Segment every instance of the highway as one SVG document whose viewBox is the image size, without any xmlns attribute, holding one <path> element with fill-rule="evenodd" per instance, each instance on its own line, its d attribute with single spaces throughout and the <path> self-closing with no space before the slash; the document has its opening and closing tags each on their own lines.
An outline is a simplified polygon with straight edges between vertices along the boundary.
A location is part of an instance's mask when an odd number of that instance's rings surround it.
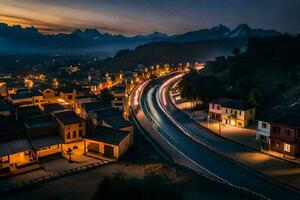
<svg viewBox="0 0 300 200">
<path fill-rule="evenodd" d="M 132 101 L 133 112 L 137 121 L 138 125 L 142 127 L 145 131 L 176 164 L 183 165 L 199 172 L 211 178 L 233 186 L 238 189 L 247 190 L 258 195 L 262 198 L 271 199 L 280 199 L 284 198 L 293 199 L 300 199 L 300 194 L 281 185 L 271 180 L 261 176 L 248 168 L 225 157 L 209 145 L 213 142 L 217 142 L 216 138 L 202 138 L 200 141 L 199 134 L 191 133 L 192 132 L 202 131 L 198 129 L 195 131 L 195 127 L 191 127 L 188 123 L 184 123 L 188 120 L 173 108 L 171 114 L 167 112 L 171 107 L 169 100 L 166 96 L 167 91 L 166 83 L 164 84 L 166 78 L 162 78 L 154 82 L 146 83 L 134 91 Z M 234 151 L 236 147 L 228 147 L 228 151 Z M 183 120 L 182 125 L 180 120 Z"/>
</svg>

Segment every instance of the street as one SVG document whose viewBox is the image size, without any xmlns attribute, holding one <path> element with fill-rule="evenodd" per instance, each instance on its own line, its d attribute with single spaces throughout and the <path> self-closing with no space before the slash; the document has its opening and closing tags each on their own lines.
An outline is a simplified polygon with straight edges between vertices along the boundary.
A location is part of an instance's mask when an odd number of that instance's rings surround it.
<svg viewBox="0 0 300 200">
<path fill-rule="evenodd" d="M 137 90 L 136 93 L 141 92 L 141 94 L 134 94 L 134 96 L 140 95 L 140 104 L 141 110 L 135 109 L 136 116 L 140 124 L 165 151 L 177 164 L 186 166 L 203 172 L 204 174 L 217 179 L 238 188 L 250 191 L 271 199 L 277 199 L 287 197 L 290 199 L 300 199 L 300 194 L 287 188 L 248 169 L 243 166 L 209 150 L 205 146 L 215 144 L 213 148 L 219 147 L 218 151 L 222 151 L 227 148 L 226 152 L 242 153 L 240 147 L 233 145 L 227 141 L 221 141 L 221 139 L 215 136 L 210 136 L 206 134 L 199 134 L 202 130 L 188 122 L 188 118 L 172 107 L 167 97 L 167 89 L 165 87 L 160 87 L 163 83 L 163 79 L 160 79 L 156 85 L 146 86 L 144 90 Z M 184 133 L 187 129 L 187 134 L 193 134 L 194 139 L 200 139 L 204 144 L 200 145 L 196 140 L 193 140 Z M 152 131 L 149 127 L 149 123 L 152 124 Z"/>
</svg>

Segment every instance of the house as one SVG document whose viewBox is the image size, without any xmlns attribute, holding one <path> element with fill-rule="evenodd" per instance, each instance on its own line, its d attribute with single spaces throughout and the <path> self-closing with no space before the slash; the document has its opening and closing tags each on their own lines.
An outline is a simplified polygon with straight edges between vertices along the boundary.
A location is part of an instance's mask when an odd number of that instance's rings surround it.
<svg viewBox="0 0 300 200">
<path fill-rule="evenodd" d="M 247 103 L 240 100 L 238 100 L 232 99 L 222 104 L 222 116 L 221 114 L 222 123 L 234 126 L 242 127 L 246 127 L 254 123 L 256 111 L 255 107 Z"/>
<path fill-rule="evenodd" d="M 218 98 L 209 102 L 209 115 L 210 119 L 221 120 L 222 110 L 222 105 L 227 102 L 231 100 L 227 98 Z"/>
<path fill-rule="evenodd" d="M 86 133 L 86 124 L 85 120 L 78 116 L 74 111 L 68 110 L 66 111 L 58 111 L 53 113 L 53 115 L 56 120 L 58 124 L 58 129 L 61 137 L 64 143 L 69 143 L 78 141 L 82 140 Z"/>
<path fill-rule="evenodd" d="M 257 121 L 256 140 L 260 141 L 262 145 L 262 147 L 269 149 L 270 139 L 271 126 L 270 122 L 280 117 L 286 110 L 286 108 L 282 107 L 276 107 L 271 110 L 272 111 L 265 112 L 257 116 Z"/>
<path fill-rule="evenodd" d="M 106 157 L 114 159 L 118 159 L 120 156 L 124 155 L 131 145 L 132 144 L 130 134 L 129 132 L 117 130 L 111 128 L 105 127 L 96 127 L 96 129 L 92 132 L 86 135 L 85 139 L 84 137 L 85 154 L 95 157 Z"/>
<path fill-rule="evenodd" d="M 99 126 L 104 126 L 112 128 L 118 130 L 126 131 L 130 133 L 133 137 L 133 133 L 134 129 L 133 125 L 130 121 L 126 120 L 122 117 L 122 112 L 116 108 L 106 108 L 108 109 L 104 109 L 94 112 L 92 118 L 93 125 L 94 127 Z"/>
<path fill-rule="evenodd" d="M 9 99 L 12 103 L 13 104 L 17 106 L 23 106 L 40 105 L 43 101 L 43 96 L 40 92 L 36 91 L 33 91 L 29 90 L 25 92 L 20 92 L 20 91 L 16 94 L 11 94 L 9 98 Z"/>
<path fill-rule="evenodd" d="M 92 113 L 99 110 L 105 109 L 110 107 L 111 106 L 102 102 L 92 102 L 90 103 L 83 103 L 81 107 L 81 109 L 80 116 L 86 120 L 91 119 L 92 117 Z"/>
<path fill-rule="evenodd" d="M 66 102 L 69 104 L 70 104 L 71 108 L 74 108 L 75 106 L 76 90 L 70 87 L 63 87 L 65 88 L 61 88 L 59 92 L 59 96 Z"/>
<path fill-rule="evenodd" d="M 54 98 L 55 100 L 56 96 L 56 91 L 50 88 L 46 88 L 46 89 L 41 90 L 43 96 L 46 102 L 52 102 Z"/>
<path fill-rule="evenodd" d="M 270 123 L 271 124 L 270 141 L 271 139 L 270 146 L 270 150 L 278 152 L 295 157 L 300 154 L 300 114 L 291 113 L 287 113 L 275 120 Z"/>
<path fill-rule="evenodd" d="M 114 119 L 122 117 L 122 113 L 119 109 L 115 108 L 107 107 L 109 108 L 106 108 L 96 111 L 92 113 L 92 122 L 94 127 L 99 126 L 103 126 L 103 120 Z"/>
<path fill-rule="evenodd" d="M 86 103 L 90 103 L 97 102 L 98 100 L 97 96 L 95 95 L 90 94 L 90 95 L 81 96 L 77 96 L 75 102 L 75 109 L 76 113 L 80 114 L 81 113 L 82 105 L 82 104 Z"/>
<path fill-rule="evenodd" d="M 24 133 L 24 128 L 19 124 L 18 124 L 16 120 L 11 117 L 0 117 L 0 176 L 4 174 L 8 174 L 12 171 L 17 170 L 17 168 L 35 163 L 34 155 L 32 151 L 31 146 Z"/>
<path fill-rule="evenodd" d="M 39 159 L 44 157 L 48 157 L 54 155 L 61 155 L 62 149 L 62 140 L 59 136 L 57 127 L 52 118 L 51 115 L 42 115 L 44 116 L 39 116 L 30 118 L 25 121 L 24 124 L 26 128 L 26 134 L 29 140 L 36 158 Z"/>
<path fill-rule="evenodd" d="M 123 111 L 125 110 L 126 102 L 127 95 L 126 94 L 126 87 L 120 86 L 119 87 L 115 87 L 111 89 L 112 98 L 111 102 L 111 106 L 114 108 L 118 108 L 119 110 Z"/>
</svg>

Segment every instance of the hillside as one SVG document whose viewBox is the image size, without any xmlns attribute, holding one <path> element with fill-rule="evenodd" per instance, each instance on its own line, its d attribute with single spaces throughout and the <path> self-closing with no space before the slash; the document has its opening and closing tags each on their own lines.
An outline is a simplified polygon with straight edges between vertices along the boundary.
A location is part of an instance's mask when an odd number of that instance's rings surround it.
<svg viewBox="0 0 300 200">
<path fill-rule="evenodd" d="M 234 38 L 230 39 L 209 40 L 196 42 L 183 43 L 161 42 L 151 43 L 139 46 L 133 50 L 123 50 L 118 52 L 114 57 L 105 59 L 98 64 L 102 67 L 109 69 L 110 66 L 124 70 L 136 67 L 139 64 L 143 64 L 146 66 L 157 64 L 162 64 L 166 63 L 173 64 L 181 62 L 198 62 L 208 60 L 221 55 L 229 55 L 235 47 L 242 48 L 240 49 L 246 48 L 247 40 L 240 38 Z"/>
<path fill-rule="evenodd" d="M 214 98 L 222 96 L 243 99 L 255 104 L 260 105 L 260 110 L 264 110 L 282 104 L 291 105 L 300 99 L 300 35 L 294 37 L 289 35 L 266 38 L 253 38 L 249 40 L 246 52 L 239 54 L 237 50 L 235 56 L 223 57 L 216 58 L 216 60 L 207 62 L 206 68 L 199 73 L 193 72 L 186 76 L 181 83 L 182 95 L 186 97 L 200 98 L 206 102 Z"/>
</svg>

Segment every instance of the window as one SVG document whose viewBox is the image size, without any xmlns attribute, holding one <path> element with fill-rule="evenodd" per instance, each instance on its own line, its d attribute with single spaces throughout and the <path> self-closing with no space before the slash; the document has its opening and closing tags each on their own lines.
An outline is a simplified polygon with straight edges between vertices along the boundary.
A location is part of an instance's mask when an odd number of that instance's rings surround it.
<svg viewBox="0 0 300 200">
<path fill-rule="evenodd" d="M 241 110 L 239 114 L 242 115 L 242 111 Z"/>
<path fill-rule="evenodd" d="M 231 115 L 233 112 L 233 110 L 231 110 Z"/>
<path fill-rule="evenodd" d="M 263 122 L 262 123 L 262 128 L 267 128 L 267 123 Z"/>
<path fill-rule="evenodd" d="M 290 129 L 287 129 L 285 130 L 286 136 L 290 136 Z"/>
<path fill-rule="evenodd" d="M 214 103 L 213 105 L 212 103 L 212 109 L 216 108 L 215 107 Z"/>
<path fill-rule="evenodd" d="M 79 137 L 82 137 L 82 130 L 79 130 Z"/>
<path fill-rule="evenodd" d="M 77 137 L 77 133 L 74 129 L 73 134 L 73 138 L 76 138 Z"/>
<path fill-rule="evenodd" d="M 234 111 L 234 114 L 237 115 L 237 111 Z"/>
<path fill-rule="evenodd" d="M 79 123 L 79 127 L 82 127 L 82 125 L 83 124 Z"/>
<path fill-rule="evenodd" d="M 228 110 L 226 108 L 226 113 L 228 113 Z"/>
<path fill-rule="evenodd" d="M 266 141 L 267 139 L 267 137 L 263 135 L 260 135 L 260 140 L 262 141 Z"/>
<path fill-rule="evenodd" d="M 284 151 L 286 152 L 290 152 L 290 145 L 285 143 L 284 144 Z"/>
<path fill-rule="evenodd" d="M 221 106 L 219 104 L 217 107 L 217 110 L 221 110 Z"/>
<path fill-rule="evenodd" d="M 72 95 L 68 95 L 68 99 L 70 100 L 74 97 Z"/>
<path fill-rule="evenodd" d="M 252 111 L 251 109 L 250 112 L 251 116 L 253 112 Z"/>
<path fill-rule="evenodd" d="M 69 131 L 66 136 L 67 139 L 70 139 L 71 137 L 71 135 Z"/>
</svg>

